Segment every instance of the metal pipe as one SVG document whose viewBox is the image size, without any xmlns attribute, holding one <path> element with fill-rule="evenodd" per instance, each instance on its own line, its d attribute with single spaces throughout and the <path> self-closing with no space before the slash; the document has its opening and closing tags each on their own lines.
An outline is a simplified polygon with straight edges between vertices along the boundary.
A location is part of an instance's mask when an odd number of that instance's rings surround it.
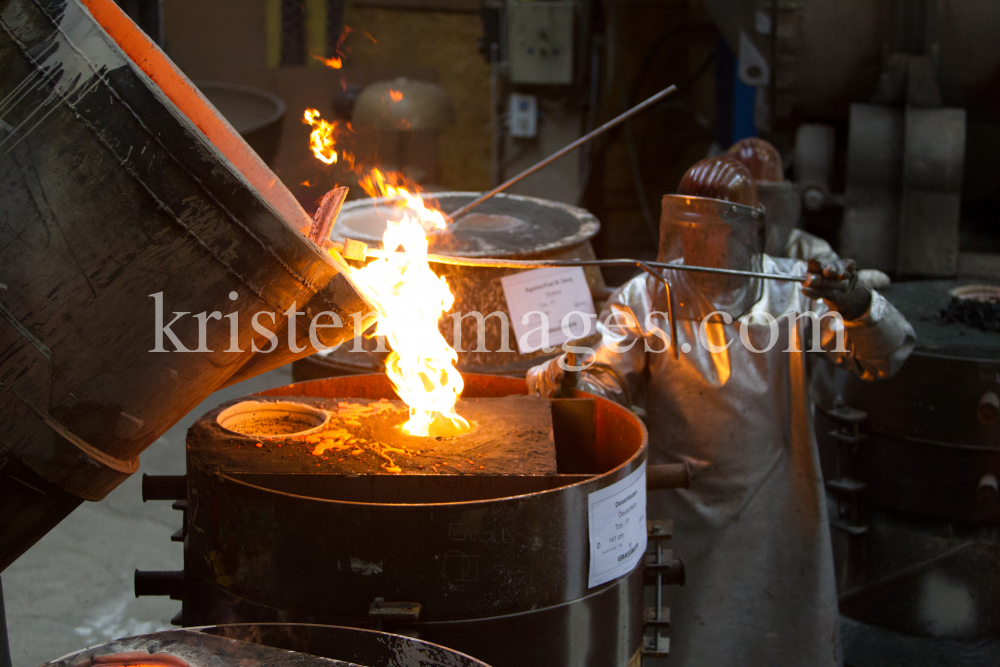
<svg viewBox="0 0 1000 667">
<path fill-rule="evenodd" d="M 528 176 L 534 173 L 605 132 L 644 110 L 677 90 L 676 86 L 672 85 L 658 93 L 594 130 L 585 135 L 539 162 L 525 170 L 469 203 L 446 215 L 449 220 L 453 221 L 473 208 Z"/>
<path fill-rule="evenodd" d="M 691 465 L 687 462 L 666 464 L 647 465 L 647 490 L 665 490 L 681 488 L 690 488 L 693 471 Z"/>
<path fill-rule="evenodd" d="M 634 266 L 639 268 L 650 267 L 661 269 L 707 273 L 805 283 L 808 276 L 796 276 L 700 266 L 627 259 L 567 260 L 522 260 L 461 257 L 427 254 L 427 262 L 459 266 L 490 268 L 519 268 L 523 269 L 571 267 Z M 397 253 L 380 249 L 368 248 L 365 257 L 374 258 L 409 257 L 404 253 Z"/>
</svg>

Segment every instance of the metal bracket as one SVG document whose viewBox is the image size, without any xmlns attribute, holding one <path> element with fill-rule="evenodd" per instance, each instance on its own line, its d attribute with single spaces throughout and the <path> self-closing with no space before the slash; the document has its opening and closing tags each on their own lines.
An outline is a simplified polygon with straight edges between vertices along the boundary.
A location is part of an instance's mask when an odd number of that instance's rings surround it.
<svg viewBox="0 0 1000 667">
<path fill-rule="evenodd" d="M 376 620 L 376 630 L 382 630 L 383 621 L 407 621 L 414 622 L 420 619 L 421 604 L 413 602 L 388 602 L 377 596 L 369 606 L 369 617 Z"/>
<path fill-rule="evenodd" d="M 826 414 L 837 423 L 837 428 L 829 432 L 829 436 L 837 442 L 836 478 L 826 482 L 825 487 L 835 496 L 837 503 L 837 516 L 829 518 L 831 527 L 853 536 L 868 533 L 869 526 L 860 521 L 859 495 L 869 486 L 865 482 L 846 475 L 849 460 L 854 456 L 859 445 L 867 441 L 869 435 L 861 430 L 868 416 L 866 412 L 844 405 L 839 398 L 834 408 Z"/>
<path fill-rule="evenodd" d="M 673 520 L 647 520 L 647 539 L 655 544 L 655 550 L 646 554 L 644 560 L 644 579 L 654 578 L 656 606 L 643 609 L 643 636 L 641 658 L 665 658 L 669 656 L 670 638 L 661 636 L 662 631 L 670 627 L 670 609 L 663 606 L 663 599 L 662 589 L 664 585 L 684 584 L 684 569 L 682 561 L 673 557 L 672 551 L 663 549 L 663 543 L 672 538 Z M 652 635 L 645 635 L 646 629 L 652 629 Z"/>
</svg>

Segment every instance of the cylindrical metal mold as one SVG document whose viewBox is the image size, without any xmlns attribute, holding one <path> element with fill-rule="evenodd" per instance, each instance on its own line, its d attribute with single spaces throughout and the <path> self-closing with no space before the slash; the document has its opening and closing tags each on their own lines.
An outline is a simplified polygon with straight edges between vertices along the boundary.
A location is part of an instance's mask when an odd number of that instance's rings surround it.
<svg viewBox="0 0 1000 667">
<path fill-rule="evenodd" d="M 310 221 L 288 191 L 190 83 L 110 0 L 11 0 L 0 9 L 0 354 L 0 511 L 5 518 L 0 534 L 0 571 L 83 500 L 99 500 L 138 467 L 138 454 L 216 388 L 287 362 L 312 350 L 300 320 L 295 343 L 307 346 L 297 353 L 289 349 L 282 313 L 293 304 L 308 314 L 333 309 L 348 325 L 329 334 L 328 343 L 355 336 L 351 313 L 368 307 L 340 266 L 296 230 Z M 251 327 L 250 318 L 262 310 L 276 315 L 259 323 L 279 336 L 274 353 L 252 354 L 250 341 L 267 350 L 270 342 Z M 179 354 L 170 335 L 199 353 Z M 235 335 L 224 313 L 239 317 Z"/>
<path fill-rule="evenodd" d="M 939 313 L 950 301 L 949 291 L 962 283 L 958 281 L 917 281 L 896 283 L 881 291 L 912 323 L 917 333 L 917 347 L 894 377 L 877 382 L 865 382 L 844 371 L 821 367 L 814 388 L 818 404 L 817 435 L 825 452 L 824 461 L 828 474 L 835 476 L 832 465 L 836 442 L 827 434 L 837 426 L 827 415 L 838 401 L 867 413 L 863 428 L 867 440 L 852 453 L 848 474 L 868 483 L 861 498 L 877 506 L 955 521 L 1000 522 L 1000 507 L 982 502 L 976 495 L 984 475 L 1000 476 L 1000 422 L 982 418 L 984 397 L 1000 391 L 1000 337 L 962 324 L 942 324 Z"/>
<path fill-rule="evenodd" d="M 585 210 L 558 202 L 516 195 L 498 194 L 458 220 L 445 231 L 430 233 L 429 252 L 464 257 L 490 257 L 542 260 L 596 259 L 589 240 L 601 229 L 598 220 Z M 449 343 L 455 341 L 453 314 L 481 313 L 485 317 L 497 311 L 511 321 L 500 278 L 522 271 L 517 269 L 431 265 L 435 273 L 446 278 L 455 298 L 453 308 L 440 319 L 441 332 Z M 521 355 L 511 329 L 507 352 L 503 350 L 502 326 L 498 315 L 485 320 L 484 351 L 478 351 L 478 321 L 473 317 L 462 318 L 458 366 L 461 371 L 523 375 L 532 366 L 551 355 L 541 350 Z M 333 375 L 380 372 L 388 352 L 377 350 L 377 341 L 360 339 L 328 354 L 315 355 L 296 363 L 296 379 L 313 379 Z M 331 234 L 334 240 L 353 239 L 380 247 L 387 220 L 396 218 L 392 199 L 362 199 L 346 203 Z M 479 193 L 445 192 L 421 194 L 424 199 L 436 202 L 445 213 L 474 199 Z M 588 267 L 583 270 L 596 301 L 602 298 L 606 289 L 599 267 Z"/>
<path fill-rule="evenodd" d="M 376 599 L 421 604 L 419 621 L 396 621 L 391 627 L 405 628 L 501 667 L 577 665 L 624 667 L 639 648 L 642 624 L 642 571 L 589 589 L 588 495 L 627 477 L 646 461 L 646 432 L 638 418 L 611 401 L 590 397 L 595 434 L 590 469 L 541 478 L 544 485 L 515 495 L 503 490 L 525 478 L 483 479 L 487 490 L 468 493 L 470 477 L 418 475 L 364 475 L 354 479 L 318 472 L 314 475 L 220 474 L 192 448 L 188 456 L 188 520 L 185 559 L 184 624 L 202 624 L 224 616 L 241 621 L 281 620 L 370 625 L 369 606 Z M 292 385 L 263 394 L 272 397 L 393 398 L 392 386 L 384 375 L 344 377 Z M 466 398 L 526 393 L 524 381 L 496 376 L 466 375 Z M 388 488 L 405 482 L 423 484 L 434 499 L 426 503 Z M 188 438 L 199 438 L 199 421 Z M 214 411 L 201 421 L 214 423 Z"/>
<path fill-rule="evenodd" d="M 917 333 L 917 347 L 894 377 L 876 382 L 863 382 L 847 372 L 817 366 L 813 384 L 817 401 L 816 428 L 826 480 L 846 478 L 859 481 L 860 510 L 852 532 L 836 526 L 832 531 L 842 612 L 851 618 L 913 637 L 947 637 L 984 647 L 1000 638 L 1000 590 L 993 575 L 1000 566 L 1000 504 L 992 484 L 1000 473 L 1000 425 L 982 413 L 983 397 L 1000 390 L 1000 339 L 995 335 L 958 323 L 944 324 L 939 316 L 960 281 L 907 281 L 879 290 L 905 315 Z M 857 439 L 853 445 L 837 419 L 837 404 L 863 411 Z M 841 496 L 841 506 L 851 501 Z"/>
<path fill-rule="evenodd" d="M 140 664 L 167 667 L 233 667 L 237 665 L 271 665 L 277 667 L 380 667 L 384 665 L 409 667 L 490 667 L 484 663 L 452 650 L 421 640 L 382 632 L 320 625 L 273 623 L 219 625 L 168 631 L 120 639 L 90 647 L 47 663 L 42 667 L 90 667 L 103 664 L 109 667 Z"/>
</svg>

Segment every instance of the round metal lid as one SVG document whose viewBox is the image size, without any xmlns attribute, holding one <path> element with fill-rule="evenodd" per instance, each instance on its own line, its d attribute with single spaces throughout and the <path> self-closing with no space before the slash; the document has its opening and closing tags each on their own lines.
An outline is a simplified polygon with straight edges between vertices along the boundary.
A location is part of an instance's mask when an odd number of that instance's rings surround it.
<svg viewBox="0 0 1000 667">
<path fill-rule="evenodd" d="M 916 350 L 936 354 L 968 358 L 1000 360 L 1000 335 L 988 332 L 959 323 L 944 323 L 939 313 L 951 302 L 952 289 L 977 282 L 973 280 L 923 280 L 896 282 L 879 291 L 904 315 L 914 328 L 917 336 Z"/>
<path fill-rule="evenodd" d="M 431 253 L 471 257 L 505 257 L 537 254 L 574 246 L 592 238 L 601 229 L 598 220 L 586 210 L 558 202 L 535 198 L 501 193 L 480 205 L 445 230 L 429 233 Z M 392 205 L 394 198 L 359 199 L 346 203 L 340 213 L 331 234 L 333 241 L 348 238 L 363 241 L 371 245 L 379 245 L 388 220 L 399 218 Z M 441 210 L 448 213 L 473 200 L 479 193 L 459 192 L 421 193 L 423 199 L 437 202 Z"/>
</svg>

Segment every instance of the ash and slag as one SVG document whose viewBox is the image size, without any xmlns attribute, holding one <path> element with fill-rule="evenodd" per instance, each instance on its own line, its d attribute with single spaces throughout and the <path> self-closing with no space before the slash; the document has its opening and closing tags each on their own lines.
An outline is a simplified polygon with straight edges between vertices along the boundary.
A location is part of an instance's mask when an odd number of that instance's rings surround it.
<svg viewBox="0 0 1000 667">
<path fill-rule="evenodd" d="M 983 301 L 972 299 L 961 299 L 954 296 L 950 303 L 940 311 L 940 320 L 945 323 L 959 323 L 988 332 L 1000 333 L 1000 301 Z"/>
</svg>

